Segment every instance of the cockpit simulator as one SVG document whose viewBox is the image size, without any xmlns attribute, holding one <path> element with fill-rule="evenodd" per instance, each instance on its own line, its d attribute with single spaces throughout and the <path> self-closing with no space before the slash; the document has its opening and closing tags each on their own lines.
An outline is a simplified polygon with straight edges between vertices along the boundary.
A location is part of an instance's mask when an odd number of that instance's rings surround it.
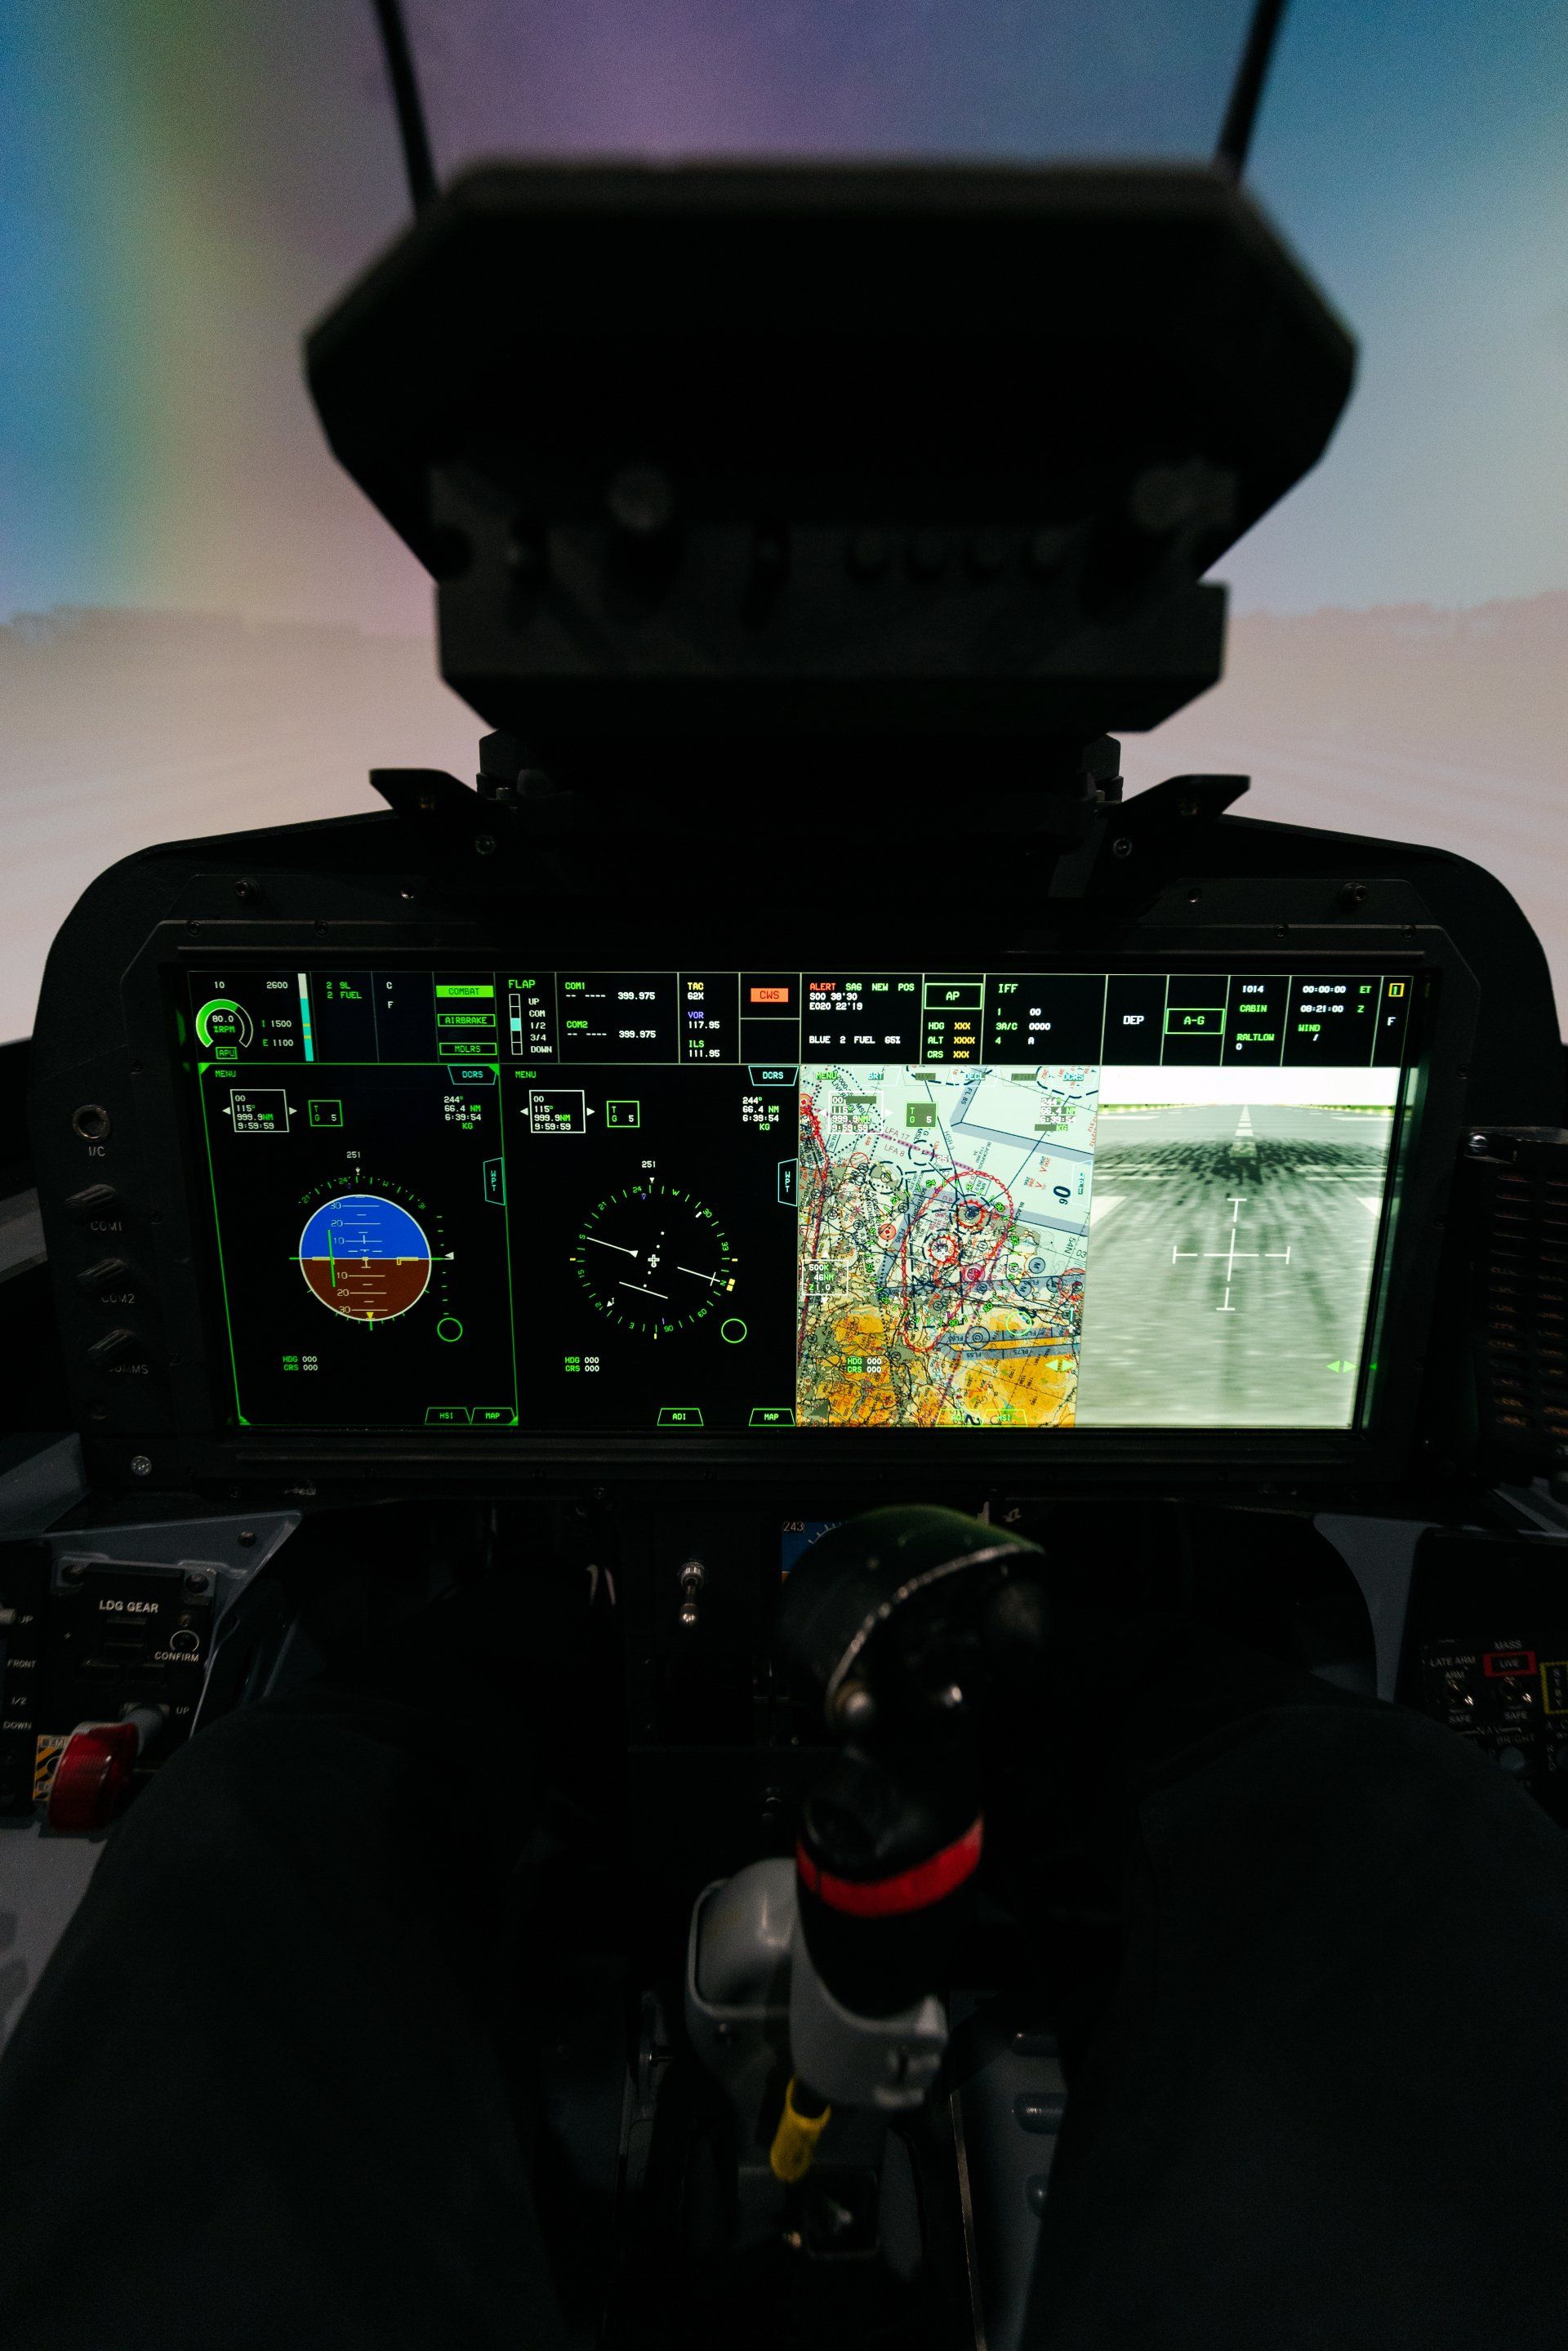
<svg viewBox="0 0 1568 2351">
<path fill-rule="evenodd" d="M 308 340 L 308 379 L 333 450 L 435 580 L 443 673 L 490 726 L 476 786 L 429 769 L 377 770 L 382 813 L 165 844 L 105 872 L 66 923 L 48 964 L 33 1049 L 32 1148 L 81 1479 L 64 1496 L 14 1489 L 0 1574 L 7 1626 L 0 1795 L 16 1832 L 100 1833 L 188 1738 L 320 1663 L 319 1611 L 356 1557 L 370 1613 L 497 1568 L 580 1579 L 598 1661 L 557 1760 L 583 1868 L 551 2100 L 571 2185 L 618 2252 L 572 2339 L 632 2344 L 651 2279 L 672 2329 L 732 2326 L 708 2286 L 766 2244 L 795 2262 L 801 2342 L 928 2281 L 935 2342 L 1019 2344 L 1064 2079 L 1023 1927 L 982 1879 L 967 1690 L 1006 1710 L 1043 1635 L 1034 1583 L 1042 1558 L 1178 1557 L 1204 1602 L 1342 1685 L 1409 1698 L 1567 1817 L 1568 1605 L 1557 1597 L 1567 1418 L 1557 1341 L 1564 1068 L 1542 951 L 1500 883 L 1445 852 L 1236 816 L 1245 778 L 1192 774 L 1124 799 L 1115 729 L 1154 726 L 1219 675 L 1224 605 L 1208 569 L 1321 455 L 1351 387 L 1350 337 L 1235 180 L 1219 167 L 488 166 L 438 193 Z M 874 1813 L 878 1871 L 842 1857 Z M 518 1705 L 552 1660 L 517 1654 Z"/>
</svg>

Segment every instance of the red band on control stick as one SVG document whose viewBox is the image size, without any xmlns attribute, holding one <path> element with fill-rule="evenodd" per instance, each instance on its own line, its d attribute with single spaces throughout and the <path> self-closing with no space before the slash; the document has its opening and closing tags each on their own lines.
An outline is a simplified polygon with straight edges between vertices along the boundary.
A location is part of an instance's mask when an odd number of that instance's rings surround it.
<svg viewBox="0 0 1568 2351">
<path fill-rule="evenodd" d="M 854 1881 L 822 1870 L 800 1843 L 795 1855 L 800 1883 L 829 1909 L 852 1917 L 868 1918 L 904 1916 L 934 1906 L 964 1884 L 977 1869 L 981 1854 L 983 1822 L 978 1816 L 961 1837 L 919 1864 L 888 1877 L 868 1881 Z"/>
</svg>

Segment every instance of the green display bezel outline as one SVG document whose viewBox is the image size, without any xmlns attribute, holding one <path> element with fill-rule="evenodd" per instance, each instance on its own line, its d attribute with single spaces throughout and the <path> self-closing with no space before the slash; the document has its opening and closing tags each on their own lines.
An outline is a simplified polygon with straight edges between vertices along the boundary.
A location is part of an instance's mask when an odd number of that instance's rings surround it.
<svg viewBox="0 0 1568 2351">
<path fill-rule="evenodd" d="M 1366 1440 L 1370 1433 L 1373 1378 L 1377 1371 L 1378 1336 L 1389 1307 L 1388 1261 L 1392 1254 L 1396 1188 L 1416 1148 L 1421 1122 L 1409 1100 L 1416 1072 L 1424 1067 L 1426 1040 L 1416 1032 L 1430 1026 L 1437 975 L 1418 954 L 1376 950 L 1326 953 L 1296 946 L 1291 951 L 1190 950 L 1194 976 L 1207 965 L 1222 964 L 1227 975 L 1289 964 L 1291 977 L 1301 970 L 1366 971 L 1381 977 L 1409 977 L 1414 993 L 1406 1028 L 1394 1112 L 1395 1128 L 1382 1185 L 1382 1195 L 1351 1416 L 1344 1425 L 1333 1426 L 1215 1425 L 1197 1428 L 1146 1424 L 1046 1431 L 1027 1426 L 1004 1428 L 999 1424 L 926 1430 L 835 1428 L 793 1421 L 789 1433 L 841 1444 L 847 1438 L 874 1438 L 880 1445 L 914 1439 L 944 1441 L 958 1435 L 1009 1443 L 1043 1436 L 1054 1443 L 1144 1437 L 1180 1444 L 1212 1439 L 1322 1441 L 1332 1445 Z M 218 1255 L 230 1383 L 237 1427 L 277 1437 L 345 1443 L 413 1440 L 426 1423 L 338 1424 L 325 1431 L 319 1423 L 253 1422 L 241 1410 L 237 1352 L 235 1343 L 203 1075 L 207 1069 L 238 1070 L 215 1059 L 197 1065 L 213 1236 Z M 499 1437 L 541 1447 L 569 1442 L 634 1443 L 653 1436 L 654 1429 L 622 1424 L 607 1429 L 543 1427 L 523 1423 L 517 1346 L 517 1311 L 508 1216 L 503 1214 L 513 1379 L 513 1421 L 495 1427 L 478 1442 L 489 1446 Z M 1120 956 L 1071 963 L 1040 956 L 1028 962 L 1015 956 L 1011 968 L 1065 976 L 1148 976 L 1163 973 L 1168 983 L 1184 967 L 1172 965 L 1173 947 L 1129 949 Z M 460 965 L 450 951 L 402 947 L 377 951 L 377 967 L 433 974 L 449 959 L 455 967 L 473 967 L 474 956 L 465 950 Z M 277 1071 L 280 1067 L 343 1070 L 371 1068 L 447 1069 L 451 1064 L 438 1061 L 305 1062 L 290 1057 L 287 1062 L 259 1061 L 256 1069 Z M 225 959 L 231 967 L 256 971 L 285 967 L 290 953 L 256 949 L 225 951 Z M 677 1061 L 659 1064 L 555 1063 L 557 1069 L 717 1068 L 721 1064 L 689 1064 Z M 314 946 L 309 952 L 322 965 L 364 967 L 350 951 Z M 706 1432 L 722 1444 L 734 1445 L 754 1433 L 748 1424 L 742 1429 Z M 565 967 L 551 962 L 548 967 L 644 970 L 652 966 L 575 963 Z M 193 957 L 186 954 L 173 968 L 184 981 L 188 1001 Z M 992 961 L 979 967 L 980 977 L 1007 974 L 1009 965 Z M 506 1168 L 505 1121 L 502 1116 L 500 1154 Z M 678 978 L 682 967 L 658 967 Z M 863 960 L 867 972 L 881 967 L 873 959 Z M 547 958 L 528 958 L 542 969 Z M 780 1432 L 766 1431 L 770 1441 Z"/>
<path fill-rule="evenodd" d="M 231 1387 L 236 1426 L 293 1432 L 299 1424 L 251 1420 L 243 1410 L 238 1357 L 235 1340 L 224 1247 L 224 1225 L 217 1197 L 207 1105 L 206 1072 L 219 1069 L 226 1074 L 242 1065 L 198 1060 L 193 1071 L 199 1107 L 211 1212 L 211 1231 L 217 1256 Z M 511 1430 L 520 1428 L 520 1389 L 517 1352 L 516 1300 L 510 1245 L 510 1219 L 501 1203 L 507 1266 L 507 1297 L 513 1385 Z M 399 1068 L 445 1069 L 441 1062 L 339 1062 L 325 1066 L 346 1069 L 394 1067 Z M 408 1423 L 367 1425 L 361 1434 L 410 1433 L 425 1423 Z M 507 1160 L 504 1117 L 497 1115 L 504 1191 L 507 1185 Z M 290 1066 L 302 1068 L 322 1066 L 300 1061 Z"/>
</svg>

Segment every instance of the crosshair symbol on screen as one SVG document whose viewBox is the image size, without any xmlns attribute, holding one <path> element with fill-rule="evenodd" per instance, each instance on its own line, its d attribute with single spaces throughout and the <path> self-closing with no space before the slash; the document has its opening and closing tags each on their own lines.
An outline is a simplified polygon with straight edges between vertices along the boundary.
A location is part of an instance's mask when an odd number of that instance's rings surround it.
<svg viewBox="0 0 1568 2351">
<path fill-rule="evenodd" d="M 1239 1217 L 1243 1200 L 1240 1196 L 1227 1196 L 1232 1208 L 1228 1248 L 1206 1251 L 1186 1250 L 1173 1246 L 1172 1263 L 1179 1259 L 1218 1260 L 1223 1262 L 1224 1296 L 1216 1312 L 1235 1312 L 1239 1311 L 1231 1302 L 1231 1291 L 1238 1264 L 1243 1260 L 1278 1259 L 1289 1265 L 1291 1252 L 1289 1245 L 1282 1250 L 1254 1251 L 1239 1248 Z"/>
</svg>

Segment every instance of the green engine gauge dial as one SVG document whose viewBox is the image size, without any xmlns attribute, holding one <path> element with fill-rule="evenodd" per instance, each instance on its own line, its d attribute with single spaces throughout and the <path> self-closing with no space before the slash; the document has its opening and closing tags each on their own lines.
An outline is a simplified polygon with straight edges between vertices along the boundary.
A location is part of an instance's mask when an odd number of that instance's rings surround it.
<svg viewBox="0 0 1568 2351">
<path fill-rule="evenodd" d="M 202 1046 L 235 1045 L 243 1049 L 251 1043 L 254 1034 L 254 1023 L 250 1012 L 242 1005 L 222 997 L 210 999 L 200 1008 L 195 1019 L 196 1035 Z"/>
</svg>

